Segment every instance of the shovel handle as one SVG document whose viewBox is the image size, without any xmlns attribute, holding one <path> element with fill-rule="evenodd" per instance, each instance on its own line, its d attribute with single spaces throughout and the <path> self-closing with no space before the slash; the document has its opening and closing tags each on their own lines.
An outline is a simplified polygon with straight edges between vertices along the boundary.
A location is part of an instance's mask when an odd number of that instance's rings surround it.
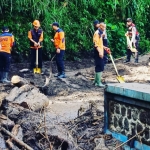
<svg viewBox="0 0 150 150">
<path fill-rule="evenodd" d="M 38 68 L 38 46 L 36 49 L 36 68 Z"/>
<path fill-rule="evenodd" d="M 115 64 L 111 54 L 110 53 L 110 57 L 113 64 L 116 72 L 117 74 L 118 77 L 119 75 L 119 74 Z"/>
</svg>

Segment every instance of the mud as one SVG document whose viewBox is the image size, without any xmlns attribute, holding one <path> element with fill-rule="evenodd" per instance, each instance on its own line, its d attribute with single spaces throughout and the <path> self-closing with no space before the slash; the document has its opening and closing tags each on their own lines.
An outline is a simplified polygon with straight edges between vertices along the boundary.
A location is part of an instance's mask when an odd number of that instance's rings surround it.
<svg viewBox="0 0 150 150">
<path fill-rule="evenodd" d="M 68 122 L 73 119 L 77 117 L 78 111 L 81 107 L 87 109 L 89 105 L 89 102 L 93 101 L 96 102 L 99 109 L 102 113 L 104 111 L 103 104 L 104 99 L 103 94 L 104 88 L 95 87 L 93 84 L 94 70 L 94 63 L 93 59 L 86 59 L 79 61 L 66 61 L 65 64 L 66 70 L 66 74 L 67 78 L 59 80 L 53 76 L 56 72 L 57 74 L 56 65 L 54 61 L 52 66 L 53 74 L 49 84 L 48 88 L 43 91 L 53 103 L 47 108 L 51 111 L 55 112 L 58 116 L 58 122 Z M 149 60 L 150 54 L 139 57 L 139 64 L 135 64 L 133 58 L 130 63 L 124 64 L 123 59 L 115 61 L 120 75 L 124 77 L 127 82 L 133 82 L 150 83 L 150 67 Z M 14 75 L 18 75 L 32 82 L 38 86 L 44 85 L 45 79 L 45 75 L 48 75 L 50 69 L 49 62 L 44 62 L 42 70 L 44 75 L 35 75 L 29 71 L 24 73 L 20 73 L 19 70 L 30 67 L 28 63 L 24 64 L 11 64 L 11 71 L 9 75 L 10 79 Z M 117 83 L 116 74 L 113 65 L 110 63 L 105 66 L 105 70 L 103 74 L 103 79 L 102 80 L 104 84 Z M 12 87 L 0 83 L 0 99 L 2 99 L 8 94 Z"/>
</svg>

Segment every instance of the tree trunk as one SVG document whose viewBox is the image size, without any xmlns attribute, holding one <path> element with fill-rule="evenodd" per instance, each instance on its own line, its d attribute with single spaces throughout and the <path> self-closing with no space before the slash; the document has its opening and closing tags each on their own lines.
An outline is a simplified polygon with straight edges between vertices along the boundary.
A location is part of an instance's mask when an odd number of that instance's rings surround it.
<svg viewBox="0 0 150 150">
<path fill-rule="evenodd" d="M 26 84 L 29 84 L 29 82 L 25 79 L 17 75 L 14 75 L 11 79 L 11 83 L 16 86 L 19 87 L 20 87 Z"/>
<path fill-rule="evenodd" d="M 6 99 L 6 101 L 17 104 L 25 108 L 30 109 L 34 111 L 38 111 L 42 109 L 43 107 L 47 107 L 49 105 L 50 101 L 47 97 L 48 96 L 46 96 L 40 92 L 38 88 L 33 85 L 29 84 L 25 84 L 28 82 L 22 78 L 18 76 L 13 76 L 12 78 L 12 82 L 16 84 L 16 83 L 22 85 L 21 87 L 15 87 L 9 92 L 11 93 L 7 95 L 5 99 Z"/>
</svg>

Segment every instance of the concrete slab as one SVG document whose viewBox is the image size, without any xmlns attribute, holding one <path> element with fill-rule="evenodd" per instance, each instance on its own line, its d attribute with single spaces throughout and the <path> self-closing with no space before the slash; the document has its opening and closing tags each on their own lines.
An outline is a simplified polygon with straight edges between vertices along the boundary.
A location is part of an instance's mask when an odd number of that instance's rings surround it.
<svg viewBox="0 0 150 150">
<path fill-rule="evenodd" d="M 145 101 L 150 102 L 150 84 L 146 84 L 134 83 L 116 83 L 114 84 L 108 84 L 105 89 L 106 92 L 109 92 L 115 94 L 124 96 L 137 99 L 140 100 L 141 100 Z"/>
</svg>

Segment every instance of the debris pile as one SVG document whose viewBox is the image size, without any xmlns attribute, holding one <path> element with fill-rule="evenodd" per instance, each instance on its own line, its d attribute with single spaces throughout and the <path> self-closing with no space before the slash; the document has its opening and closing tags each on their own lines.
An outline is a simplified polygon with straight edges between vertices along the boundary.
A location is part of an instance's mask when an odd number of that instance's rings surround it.
<svg viewBox="0 0 150 150">
<path fill-rule="evenodd" d="M 98 103 L 92 101 L 92 102 L 89 103 L 89 109 L 85 110 L 81 105 L 81 107 L 78 112 L 78 117 L 71 121 L 66 124 L 67 127 L 70 133 L 74 139 L 76 143 L 77 147 L 77 149 L 82 150 L 111 150 L 116 147 L 119 143 L 120 142 L 113 138 L 111 134 L 104 134 L 103 130 L 104 124 L 104 119 L 103 121 L 104 116 L 103 112 L 100 111 L 97 107 Z"/>
</svg>

